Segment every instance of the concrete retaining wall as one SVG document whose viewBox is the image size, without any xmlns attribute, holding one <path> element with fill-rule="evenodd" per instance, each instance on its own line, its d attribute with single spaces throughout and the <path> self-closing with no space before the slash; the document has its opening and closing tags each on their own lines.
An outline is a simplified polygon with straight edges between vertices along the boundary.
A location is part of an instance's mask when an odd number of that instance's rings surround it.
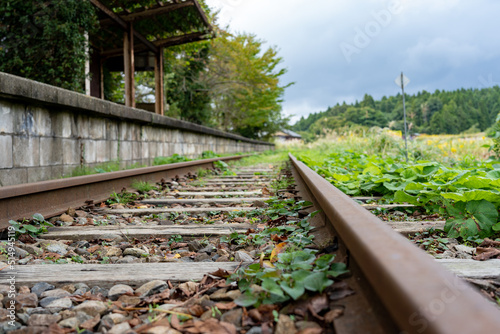
<svg viewBox="0 0 500 334">
<path fill-rule="evenodd" d="M 219 153 L 253 152 L 273 149 L 274 145 L 223 132 L 210 128 L 162 116 L 98 99 L 0 72 L 0 186 L 12 185 L 58 178 L 81 165 L 93 166 L 107 162 L 118 161 L 124 166 L 136 163 L 149 165 L 155 157 L 178 154 L 193 158 L 198 157 L 204 151 L 212 151 Z"/>
</svg>

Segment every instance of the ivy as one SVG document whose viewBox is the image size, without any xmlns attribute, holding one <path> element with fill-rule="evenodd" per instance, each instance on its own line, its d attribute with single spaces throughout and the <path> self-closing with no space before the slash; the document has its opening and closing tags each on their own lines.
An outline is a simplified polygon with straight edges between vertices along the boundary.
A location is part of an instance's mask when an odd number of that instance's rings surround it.
<svg viewBox="0 0 500 334">
<path fill-rule="evenodd" d="M 15 232 L 16 238 L 18 238 L 22 235 L 26 234 L 34 237 L 40 234 L 47 232 L 47 227 L 53 227 L 54 225 L 46 221 L 42 215 L 38 213 L 33 215 L 32 223 L 26 220 L 19 222 L 12 220 L 9 221 L 9 224 L 13 227 Z"/>
<path fill-rule="evenodd" d="M 0 63 L 0 71 L 17 75 L 56 86 L 77 91 L 82 91 L 85 77 L 85 62 L 87 55 L 87 44 L 84 32 L 92 33 L 97 28 L 97 18 L 94 7 L 89 1 L 73 0 L 29 1 L 21 0 L 8 0 L 0 2 Z"/>
</svg>

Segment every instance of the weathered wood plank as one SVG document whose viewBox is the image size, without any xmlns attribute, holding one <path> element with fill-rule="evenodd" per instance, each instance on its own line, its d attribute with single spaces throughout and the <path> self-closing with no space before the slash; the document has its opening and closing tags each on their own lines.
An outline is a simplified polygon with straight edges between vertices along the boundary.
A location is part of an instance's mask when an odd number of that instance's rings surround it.
<svg viewBox="0 0 500 334">
<path fill-rule="evenodd" d="M 230 180 L 223 180 L 219 181 L 205 180 L 200 181 L 200 183 L 212 185 L 219 185 L 236 184 L 240 185 L 251 184 L 260 184 L 258 185 L 265 184 L 269 184 L 269 182 L 264 180 L 263 181 L 255 179 L 251 179 L 253 180 L 238 180 L 234 181 Z"/>
<path fill-rule="evenodd" d="M 381 197 L 374 197 L 358 196 L 354 196 L 356 197 L 351 197 L 351 199 L 356 200 L 362 201 L 375 200 L 379 200 L 383 198 Z"/>
<path fill-rule="evenodd" d="M 263 185 L 256 186 L 252 184 L 244 187 L 225 187 L 227 186 L 223 185 L 220 187 L 178 187 L 174 189 L 181 191 L 198 192 L 222 191 L 224 192 L 239 191 L 243 191 L 250 188 L 259 188 Z"/>
<path fill-rule="evenodd" d="M 209 191 L 205 192 L 199 191 L 201 192 L 195 192 L 183 191 L 167 193 L 166 195 L 169 196 L 177 196 L 181 197 L 186 196 L 203 196 L 207 197 L 222 196 L 239 196 L 258 195 L 262 194 L 262 190 L 257 190 L 259 191 L 237 191 L 231 192 L 233 191 L 222 192 L 218 191 L 208 192 Z M 218 187 L 217 190 L 221 190 Z"/>
<path fill-rule="evenodd" d="M 474 279 L 500 279 L 500 260 L 496 259 L 489 260 L 485 261 L 478 261 L 470 259 L 437 259 L 436 261 L 441 264 L 454 273 L 458 276 L 465 278 Z"/>
<path fill-rule="evenodd" d="M 246 230 L 252 226 L 248 224 L 227 224 L 205 225 L 195 224 L 197 225 L 161 225 L 139 226 L 134 225 L 122 226 L 100 226 L 96 227 L 90 226 L 82 226 L 58 227 L 50 228 L 48 232 L 42 235 L 42 239 L 84 240 L 92 240 L 101 238 L 104 235 L 113 235 L 126 236 L 127 238 L 146 239 L 150 237 L 168 238 L 174 235 L 181 235 L 184 239 L 189 238 L 209 236 L 220 236 L 229 235 L 235 231 L 243 234 Z"/>
<path fill-rule="evenodd" d="M 137 287 L 152 280 L 160 280 L 176 282 L 181 282 L 195 280 L 201 280 L 205 274 L 216 271 L 219 268 L 231 271 L 238 267 L 239 262 L 199 262 L 195 263 L 146 263 L 124 264 L 55 264 L 15 266 L 14 271 L 6 270 L 2 271 L 2 275 L 15 275 L 16 279 L 16 285 L 32 285 L 38 282 L 45 282 L 59 286 L 67 284 L 84 283 L 90 286 L 99 286 L 105 288 L 109 288 L 117 284 L 127 284 L 133 287 Z"/>
<path fill-rule="evenodd" d="M 177 207 L 175 208 L 159 208 L 151 209 L 153 208 L 143 209 L 123 209 L 103 210 L 104 213 L 119 215 L 126 214 L 131 214 L 136 216 L 143 215 L 155 214 L 166 213 L 184 213 L 182 212 L 191 213 L 204 213 L 213 211 L 224 212 L 248 211 L 256 209 L 255 207 L 219 207 L 197 208 L 191 208 Z"/>
<path fill-rule="evenodd" d="M 360 205 L 369 210 L 377 209 L 378 208 L 382 208 L 389 209 L 396 208 L 415 207 L 415 205 L 409 204 L 379 204 L 381 205 L 373 204 L 362 204 Z"/>
<path fill-rule="evenodd" d="M 403 222 L 395 221 L 389 221 L 385 222 L 390 226 L 397 232 L 406 235 L 412 235 L 419 232 L 424 231 L 430 228 L 443 229 L 446 221 L 401 221 Z"/>
<path fill-rule="evenodd" d="M 263 179 L 268 178 L 275 177 L 275 175 L 263 174 L 262 175 L 260 174 L 257 175 L 253 174 L 238 174 L 236 175 L 218 175 L 217 178 L 228 179 L 234 178 L 243 179 L 248 179 L 261 178 Z"/>
<path fill-rule="evenodd" d="M 223 198 L 201 199 L 160 199 L 162 198 L 156 199 L 146 199 L 141 201 L 141 203 L 158 205 L 167 204 L 172 204 L 176 203 L 181 204 L 190 204 L 199 203 L 206 204 L 215 203 L 224 204 L 247 203 L 252 203 L 256 201 L 261 201 L 270 199 L 267 197 L 255 197 L 253 198 Z"/>
<path fill-rule="evenodd" d="M 267 177 L 263 177 L 256 175 L 258 176 L 248 177 L 234 177 L 236 176 L 230 177 L 221 177 L 207 178 L 201 180 L 203 181 L 221 181 L 225 182 L 232 181 L 267 181 L 271 178 Z"/>
</svg>

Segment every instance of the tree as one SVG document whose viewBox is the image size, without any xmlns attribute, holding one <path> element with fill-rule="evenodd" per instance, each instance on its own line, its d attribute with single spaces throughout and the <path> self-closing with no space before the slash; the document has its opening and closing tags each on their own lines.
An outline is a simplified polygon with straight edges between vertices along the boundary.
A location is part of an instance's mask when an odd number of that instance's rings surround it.
<svg viewBox="0 0 500 334">
<path fill-rule="evenodd" d="M 29 1 L 25 0 L 5 0 L 0 2 L 0 71 L 6 72 L 49 84 L 82 92 L 84 86 L 85 72 L 85 61 L 87 56 L 87 41 L 84 32 L 91 33 L 97 26 L 97 18 L 94 7 L 89 1 L 73 0 Z"/>
<path fill-rule="evenodd" d="M 167 91 L 166 98 L 170 109 L 165 113 L 170 116 L 180 118 L 187 121 L 205 125 L 214 125 L 210 104 L 209 88 L 206 82 L 200 79 L 203 72 L 207 69 L 209 58 L 209 46 L 207 42 L 194 44 L 189 47 L 182 48 L 181 52 L 171 50 L 167 51 L 166 60 L 167 64 L 165 67 L 168 72 L 166 80 Z"/>
<path fill-rule="evenodd" d="M 202 73 L 202 79 L 206 82 L 213 106 L 212 115 L 218 127 L 223 130 L 235 132 L 247 137 L 263 139 L 269 138 L 273 133 L 287 125 L 288 119 L 281 115 L 281 104 L 284 91 L 290 84 L 282 86 L 279 79 L 287 70 L 278 68 L 283 58 L 278 57 L 276 48 L 271 47 L 263 51 L 263 42 L 251 34 L 239 34 L 233 35 L 224 30 L 218 30 L 218 38 L 211 41 L 208 70 Z"/>
</svg>

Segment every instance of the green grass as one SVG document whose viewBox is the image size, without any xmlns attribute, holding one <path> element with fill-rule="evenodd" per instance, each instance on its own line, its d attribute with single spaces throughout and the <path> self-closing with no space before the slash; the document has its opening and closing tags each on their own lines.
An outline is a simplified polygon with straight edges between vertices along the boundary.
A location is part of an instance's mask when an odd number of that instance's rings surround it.
<svg viewBox="0 0 500 334">
<path fill-rule="evenodd" d="M 282 164 L 288 160 L 288 150 L 284 149 L 279 150 L 271 151 L 266 151 L 252 156 L 243 158 L 237 161 L 231 162 L 231 166 L 247 166 L 263 164 Z"/>
<path fill-rule="evenodd" d="M 151 182 L 143 181 L 137 181 L 137 180 L 133 182 L 131 186 L 140 192 L 145 193 L 146 193 L 152 190 L 156 190 L 158 189 L 156 185 L 149 183 Z"/>
</svg>

